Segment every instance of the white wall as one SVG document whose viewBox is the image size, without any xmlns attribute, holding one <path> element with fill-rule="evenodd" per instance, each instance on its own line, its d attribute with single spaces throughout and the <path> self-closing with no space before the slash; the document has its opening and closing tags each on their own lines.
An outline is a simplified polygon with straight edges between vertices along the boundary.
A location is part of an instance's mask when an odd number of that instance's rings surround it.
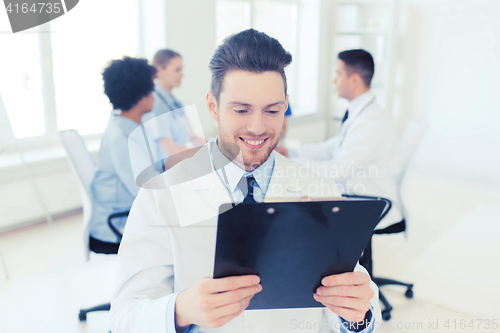
<svg viewBox="0 0 500 333">
<path fill-rule="evenodd" d="M 454 0 L 439 1 L 427 0 L 404 0 L 414 18 L 415 27 L 408 26 L 409 32 L 401 42 L 402 55 L 406 62 L 403 66 L 410 67 L 408 77 L 401 80 L 409 87 L 400 103 L 404 113 L 415 115 L 420 115 L 429 121 L 431 128 L 423 143 L 422 152 L 418 159 L 420 167 L 430 172 L 449 176 L 489 181 L 500 182 L 499 166 L 500 162 L 500 107 L 495 95 L 500 91 L 500 45 L 497 40 L 500 35 L 500 1 Z"/>
<path fill-rule="evenodd" d="M 172 91 L 185 105 L 195 104 L 203 127 L 204 133 L 208 138 L 216 135 L 216 126 L 209 114 L 205 104 L 205 97 L 210 88 L 211 75 L 208 66 L 216 48 L 215 23 L 215 0 L 165 0 L 167 11 L 166 15 L 167 31 L 167 47 L 175 50 L 182 55 L 184 64 L 184 77 L 181 89 Z"/>
<path fill-rule="evenodd" d="M 500 255 L 499 239 L 500 185 L 500 106 L 496 95 L 500 89 L 500 0 L 403 0 L 404 18 L 401 23 L 403 31 L 399 41 L 399 82 L 395 95 L 401 116 L 400 126 L 409 118 L 418 117 L 426 119 L 430 126 L 415 156 L 403 190 L 403 200 L 407 209 L 407 219 L 409 226 L 408 239 L 386 236 L 377 238 L 374 244 L 375 258 L 375 271 L 377 275 L 396 277 L 415 283 L 415 296 L 463 312 L 484 318 L 492 318 L 498 314 L 498 304 L 492 300 L 500 300 L 500 264 L 497 259 Z M 384 257 L 377 257 L 377 253 L 391 254 Z"/>
</svg>

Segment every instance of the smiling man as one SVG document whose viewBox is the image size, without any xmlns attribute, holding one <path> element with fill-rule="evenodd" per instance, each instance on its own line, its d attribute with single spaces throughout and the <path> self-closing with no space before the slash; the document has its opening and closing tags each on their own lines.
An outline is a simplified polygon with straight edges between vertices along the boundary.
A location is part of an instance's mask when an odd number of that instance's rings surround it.
<svg viewBox="0 0 500 333">
<path fill-rule="evenodd" d="M 226 74 L 224 80 L 225 90 L 222 96 L 216 91 L 207 93 L 207 105 L 212 116 L 219 123 L 219 141 L 227 143 L 233 143 L 233 145 L 227 144 L 221 147 L 222 152 L 237 164 L 241 168 L 249 172 L 261 165 L 267 160 L 279 140 L 288 97 L 283 94 L 283 78 L 279 73 L 270 71 L 261 73 L 256 73 L 240 70 L 234 70 Z"/>
<path fill-rule="evenodd" d="M 291 56 L 278 41 L 262 33 L 250 29 L 228 38 L 217 50 L 210 64 L 212 75 L 212 87 L 206 98 L 207 109 L 218 124 L 218 138 L 208 143 L 192 157 L 181 162 L 153 180 L 166 184 L 162 190 L 142 189 L 133 205 L 120 247 L 118 281 L 111 311 L 111 327 L 113 332 L 297 332 L 297 328 L 306 328 L 312 332 L 326 332 L 337 327 L 339 331 L 372 332 L 376 321 L 380 322 L 380 312 L 377 289 L 364 269 L 357 264 L 354 272 L 328 276 L 322 280 L 322 286 L 310 295 L 324 307 L 313 308 L 245 311 L 253 296 L 265 287 L 257 275 L 235 276 L 218 279 L 212 278 L 214 264 L 218 209 L 222 203 L 260 202 L 268 200 L 284 199 L 297 200 L 305 197 L 313 199 L 330 198 L 340 196 L 333 182 L 316 176 L 313 172 L 273 151 L 279 140 L 288 100 L 285 69 L 291 62 Z"/>
</svg>

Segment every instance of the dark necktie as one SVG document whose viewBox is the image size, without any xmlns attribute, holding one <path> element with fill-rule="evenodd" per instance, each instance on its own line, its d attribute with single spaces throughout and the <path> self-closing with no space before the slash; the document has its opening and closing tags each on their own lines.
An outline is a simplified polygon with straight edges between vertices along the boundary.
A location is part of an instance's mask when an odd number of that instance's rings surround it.
<svg viewBox="0 0 500 333">
<path fill-rule="evenodd" d="M 256 182 L 254 177 L 252 176 L 246 178 L 246 184 L 248 191 L 243 201 L 245 203 L 256 203 L 256 202 L 253 195 L 253 190 Z M 240 188 L 245 195 L 245 189 L 241 188 L 244 187 L 244 182 L 240 180 L 240 184 L 242 184 L 242 187 L 240 187 Z M 242 179 L 243 181 L 243 178 L 245 178 L 244 176 Z"/>
<path fill-rule="evenodd" d="M 348 110 L 346 110 L 345 114 L 342 120 L 342 125 L 348 118 Z"/>
</svg>

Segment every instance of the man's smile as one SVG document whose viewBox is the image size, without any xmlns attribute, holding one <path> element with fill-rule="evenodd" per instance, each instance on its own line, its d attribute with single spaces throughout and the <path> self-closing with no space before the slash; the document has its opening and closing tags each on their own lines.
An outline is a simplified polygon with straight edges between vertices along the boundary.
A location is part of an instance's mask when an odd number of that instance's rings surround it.
<svg viewBox="0 0 500 333">
<path fill-rule="evenodd" d="M 245 145 L 246 146 L 251 149 L 258 149 L 263 147 L 267 141 L 269 137 L 263 139 L 251 138 L 245 138 L 239 137 L 239 138 Z"/>
</svg>

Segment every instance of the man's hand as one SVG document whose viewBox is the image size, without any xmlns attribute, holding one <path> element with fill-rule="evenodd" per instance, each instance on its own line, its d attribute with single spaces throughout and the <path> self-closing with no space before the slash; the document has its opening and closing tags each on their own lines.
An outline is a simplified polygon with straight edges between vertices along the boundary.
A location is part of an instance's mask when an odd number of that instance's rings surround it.
<svg viewBox="0 0 500 333">
<path fill-rule="evenodd" d="M 203 278 L 199 280 L 191 287 L 179 294 L 176 300 L 175 313 L 176 311 L 176 328 L 182 329 L 192 324 L 204 327 L 217 328 L 223 326 L 232 319 L 238 316 L 248 305 L 253 295 L 261 291 L 260 278 L 255 275 L 248 275 L 244 276 L 235 276 L 218 279 L 214 279 L 210 277 Z"/>
<path fill-rule="evenodd" d="M 276 146 L 275 149 L 277 152 L 286 157 L 288 157 L 288 152 L 287 148 L 279 146 Z"/>
<path fill-rule="evenodd" d="M 314 296 L 315 300 L 322 303 L 325 306 L 345 320 L 351 322 L 359 322 L 365 319 L 365 315 L 370 308 L 370 299 L 374 297 L 374 292 L 369 285 L 371 280 L 368 274 L 360 272 L 350 272 L 341 274 L 331 275 L 322 279 L 322 286 L 318 288 Z"/>
</svg>

